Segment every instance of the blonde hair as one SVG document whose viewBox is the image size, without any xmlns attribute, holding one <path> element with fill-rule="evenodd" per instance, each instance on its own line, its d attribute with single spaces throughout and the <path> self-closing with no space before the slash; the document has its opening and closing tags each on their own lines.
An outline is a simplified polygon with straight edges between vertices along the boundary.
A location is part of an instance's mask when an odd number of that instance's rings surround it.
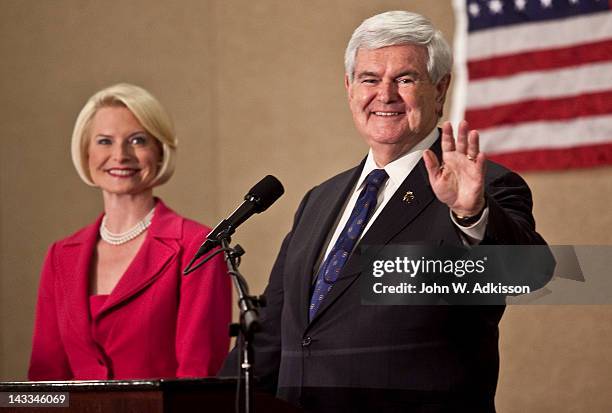
<svg viewBox="0 0 612 413">
<path fill-rule="evenodd" d="M 161 143 L 163 149 L 161 165 L 156 176 L 153 181 L 151 186 L 156 186 L 165 183 L 173 174 L 175 165 L 176 149 L 178 143 L 172 122 L 169 116 L 158 100 L 146 90 L 140 87 L 126 83 L 122 83 L 108 87 L 94 94 L 87 102 L 77 117 L 72 136 L 71 145 L 71 154 L 74 165 L 81 179 L 90 186 L 96 186 L 91 179 L 88 163 L 88 148 L 90 140 L 89 131 L 91 122 L 98 110 L 104 107 L 122 106 L 128 109 L 151 136 Z"/>
</svg>

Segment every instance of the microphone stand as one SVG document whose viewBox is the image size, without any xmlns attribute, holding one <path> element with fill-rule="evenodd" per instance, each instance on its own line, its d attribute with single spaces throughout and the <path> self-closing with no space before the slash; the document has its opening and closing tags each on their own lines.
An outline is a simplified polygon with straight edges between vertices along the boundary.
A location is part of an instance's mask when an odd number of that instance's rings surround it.
<svg viewBox="0 0 612 413">
<path fill-rule="evenodd" d="M 257 309 L 265 306 L 265 296 L 250 296 L 248 284 L 238 269 L 241 261 L 241 257 L 246 251 L 239 245 L 230 247 L 231 237 L 235 228 L 230 224 L 216 236 L 215 244 L 220 244 L 221 248 L 209 254 L 193 267 L 197 258 L 192 259 L 184 271 L 184 275 L 191 273 L 223 251 L 228 268 L 228 273 L 232 279 L 238 298 L 238 303 L 240 314 L 239 323 L 231 323 L 229 330 L 230 337 L 237 337 L 241 360 L 240 365 L 240 372 L 238 382 L 238 399 L 242 396 L 240 384 L 244 381 L 243 413 L 254 413 L 254 390 L 253 375 L 254 357 L 253 344 L 254 336 L 261 328 Z M 240 402 L 237 400 L 236 410 L 240 410 Z"/>
<path fill-rule="evenodd" d="M 237 337 L 241 357 L 240 368 L 240 375 L 238 381 L 238 397 L 240 397 L 240 383 L 244 379 L 244 397 L 243 412 L 248 413 L 254 413 L 254 389 L 253 376 L 254 358 L 253 343 L 254 335 L 262 328 L 259 319 L 258 308 L 265 306 L 265 299 L 261 296 L 258 297 L 249 295 L 249 289 L 246 281 L 238 269 L 240 262 L 240 258 L 245 252 L 243 248 L 239 245 L 232 247 L 229 245 L 231 241 L 230 235 L 226 232 L 219 236 L 221 245 L 228 267 L 228 273 L 231 277 L 238 297 L 238 303 L 240 314 L 240 319 L 239 323 L 234 323 L 230 325 L 230 336 Z"/>
</svg>

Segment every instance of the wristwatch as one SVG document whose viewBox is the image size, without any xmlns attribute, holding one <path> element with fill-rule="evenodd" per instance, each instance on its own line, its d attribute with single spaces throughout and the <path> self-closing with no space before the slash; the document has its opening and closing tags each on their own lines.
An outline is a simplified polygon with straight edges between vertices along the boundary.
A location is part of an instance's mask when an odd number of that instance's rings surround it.
<svg viewBox="0 0 612 413">
<path fill-rule="evenodd" d="M 482 216 L 483 213 L 487 206 L 487 201 L 485 197 L 485 203 L 480 212 L 475 215 L 471 216 L 462 216 L 456 215 L 452 210 L 451 212 L 454 218 L 457 223 L 458 224 L 463 227 L 469 227 L 479 221 Z"/>
</svg>

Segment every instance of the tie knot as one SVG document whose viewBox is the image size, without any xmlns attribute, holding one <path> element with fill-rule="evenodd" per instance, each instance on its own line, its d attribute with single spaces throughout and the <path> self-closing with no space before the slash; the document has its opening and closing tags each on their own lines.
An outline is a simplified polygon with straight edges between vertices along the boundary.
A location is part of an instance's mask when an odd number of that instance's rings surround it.
<svg viewBox="0 0 612 413">
<path fill-rule="evenodd" d="M 370 172 L 366 178 L 366 185 L 370 185 L 374 186 L 378 189 L 380 188 L 383 183 L 384 183 L 388 176 L 385 170 L 383 169 L 375 169 Z"/>
</svg>

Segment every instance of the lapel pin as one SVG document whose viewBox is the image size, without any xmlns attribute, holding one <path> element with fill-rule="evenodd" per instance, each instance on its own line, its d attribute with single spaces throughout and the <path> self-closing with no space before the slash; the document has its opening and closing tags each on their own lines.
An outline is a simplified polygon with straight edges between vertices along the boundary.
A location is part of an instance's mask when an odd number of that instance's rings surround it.
<svg viewBox="0 0 612 413">
<path fill-rule="evenodd" d="M 414 193 L 411 191 L 407 191 L 403 197 L 402 201 L 407 203 L 410 204 L 415 198 Z"/>
</svg>

